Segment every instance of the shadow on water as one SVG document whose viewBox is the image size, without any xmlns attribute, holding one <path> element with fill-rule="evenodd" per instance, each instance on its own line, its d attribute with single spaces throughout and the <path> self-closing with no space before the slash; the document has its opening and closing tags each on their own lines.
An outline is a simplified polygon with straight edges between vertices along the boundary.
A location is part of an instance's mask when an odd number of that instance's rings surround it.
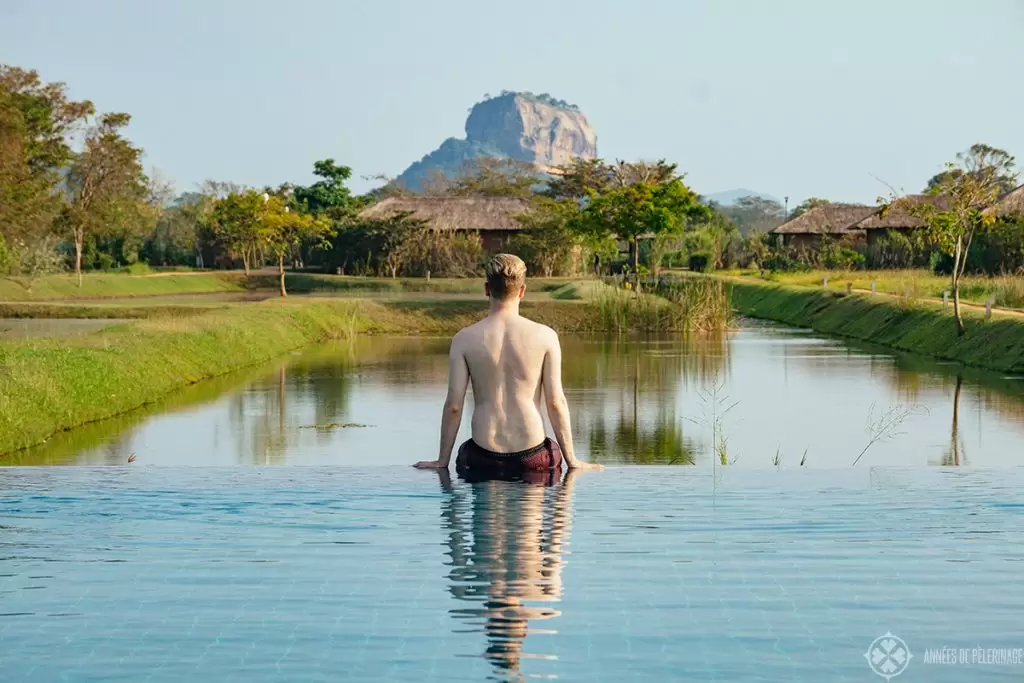
<svg viewBox="0 0 1024 683">
<path fill-rule="evenodd" d="M 531 648 L 526 647 L 527 636 L 557 634 L 550 621 L 562 615 L 555 607 L 563 597 L 563 564 L 572 524 L 571 504 L 576 471 L 569 471 L 561 482 L 541 483 L 486 480 L 454 487 L 447 471 L 437 472 L 444 495 L 441 512 L 447 543 L 449 591 L 461 606 L 449 610 L 452 617 L 471 631 L 483 634 L 482 653 L 461 653 L 465 656 L 482 656 L 489 661 L 496 681 L 521 681 L 526 675 L 522 670 L 524 660 L 551 661 L 558 658 L 552 654 L 543 654 L 543 639 L 531 638 Z M 545 629 L 540 622 L 548 622 Z"/>
</svg>

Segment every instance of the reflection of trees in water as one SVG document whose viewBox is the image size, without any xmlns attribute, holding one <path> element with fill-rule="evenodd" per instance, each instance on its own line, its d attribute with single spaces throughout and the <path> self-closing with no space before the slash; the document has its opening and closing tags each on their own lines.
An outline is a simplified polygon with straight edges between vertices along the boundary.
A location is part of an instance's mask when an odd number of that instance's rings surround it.
<svg viewBox="0 0 1024 683">
<path fill-rule="evenodd" d="M 567 543 L 571 527 L 571 502 L 575 472 L 570 471 L 562 483 L 549 487 L 518 482 L 488 481 L 453 487 L 447 471 L 439 471 L 441 485 L 446 494 L 442 507 L 442 517 L 447 537 L 450 591 L 455 599 L 466 605 L 450 610 L 454 618 L 470 625 L 473 631 L 484 633 L 487 645 L 483 655 L 492 665 L 496 680 L 522 680 L 521 663 L 523 659 L 554 660 L 554 655 L 532 655 L 524 652 L 525 640 L 529 634 L 558 633 L 553 630 L 538 630 L 536 622 L 561 616 L 550 604 L 561 601 L 563 591 L 562 572 L 564 547 Z"/>
<path fill-rule="evenodd" d="M 951 396 L 955 395 L 966 381 L 970 389 L 970 394 L 978 403 L 980 407 L 1016 421 L 1024 421 L 1024 383 L 1019 379 L 1009 378 L 993 372 L 952 364 L 941 364 L 926 358 L 905 354 L 898 354 L 894 361 L 888 357 L 871 361 L 871 375 L 883 378 L 902 400 L 914 403 L 921 402 L 929 390 Z"/>
<path fill-rule="evenodd" d="M 569 339 L 564 345 L 563 364 L 564 382 L 569 389 L 599 389 L 597 400 L 585 394 L 569 402 L 575 409 L 574 427 L 585 434 L 591 458 L 600 462 L 617 462 L 673 464 L 694 464 L 697 450 L 695 442 L 684 437 L 681 417 L 675 413 L 676 391 L 691 381 L 703 385 L 715 381 L 728 366 L 727 341 L 724 335 L 702 336 L 650 341 L 632 339 L 598 340 Z M 607 416 L 606 408 L 618 404 L 614 419 Z"/>
<path fill-rule="evenodd" d="M 692 335 L 667 339 L 620 338 L 608 339 L 563 337 L 563 382 L 566 387 L 576 389 L 603 388 L 626 388 L 643 393 L 677 388 L 681 381 L 697 380 L 702 383 L 715 380 L 728 367 L 727 338 L 723 335 Z"/>
<path fill-rule="evenodd" d="M 653 421 L 639 420 L 636 414 L 619 412 L 614 424 L 609 427 L 603 414 L 596 415 L 588 425 L 587 434 L 590 457 L 597 462 L 624 462 L 640 464 L 694 464 L 698 446 L 693 440 L 685 438 L 681 425 L 672 408 L 664 405 L 656 411 Z"/>
<path fill-rule="evenodd" d="M 1024 421 L 1024 382 L 990 372 L 952 364 L 938 364 L 925 359 L 902 355 L 897 358 L 895 365 L 889 365 L 882 374 L 900 397 L 908 401 L 919 402 L 929 390 L 949 397 L 952 407 L 950 444 L 939 462 L 944 466 L 957 466 L 966 464 L 966 454 L 960 429 L 962 395 L 970 396 L 979 412 L 991 412 L 1017 425 Z"/>
<path fill-rule="evenodd" d="M 954 392 L 951 425 L 950 448 L 944 455 L 941 462 L 942 466 L 958 466 L 965 464 L 962 443 L 959 433 L 959 407 L 962 384 L 963 380 L 962 376 L 958 374 L 956 378 L 956 383 Z"/>
<path fill-rule="evenodd" d="M 346 422 L 354 380 L 352 371 L 356 361 L 351 348 L 333 345 L 299 357 L 248 389 L 233 395 L 230 413 L 235 433 L 239 435 L 239 460 L 262 464 L 280 464 L 286 452 L 297 443 L 303 427 Z M 298 406 L 312 406 L 314 423 L 306 425 L 298 410 Z M 330 432 L 313 430 L 319 440 L 331 439 Z"/>
<path fill-rule="evenodd" d="M 358 385 L 360 374 L 371 374 L 374 381 L 402 385 L 422 383 L 435 375 L 446 381 L 448 340 L 385 338 L 360 338 L 350 342 L 328 345 L 296 357 L 273 373 L 232 397 L 230 414 L 234 432 L 238 435 L 239 460 L 260 464 L 279 464 L 301 436 L 313 434 L 321 441 L 332 440 L 332 431 L 301 428 L 347 423 L 354 389 Z M 312 418 L 304 417 L 299 408 L 312 408 Z"/>
<path fill-rule="evenodd" d="M 352 362 L 360 365 L 360 375 L 372 376 L 373 381 L 392 386 L 402 386 L 427 383 L 446 383 L 448 367 L 447 357 L 451 342 L 450 338 L 434 338 L 358 337 L 350 345 Z"/>
<path fill-rule="evenodd" d="M 273 376 L 265 379 L 250 389 L 237 393 L 232 399 L 230 414 L 238 440 L 238 461 L 260 465 L 283 464 L 284 455 L 297 438 L 298 426 L 296 416 L 288 412 L 289 401 L 288 368 L 280 367 Z"/>
</svg>

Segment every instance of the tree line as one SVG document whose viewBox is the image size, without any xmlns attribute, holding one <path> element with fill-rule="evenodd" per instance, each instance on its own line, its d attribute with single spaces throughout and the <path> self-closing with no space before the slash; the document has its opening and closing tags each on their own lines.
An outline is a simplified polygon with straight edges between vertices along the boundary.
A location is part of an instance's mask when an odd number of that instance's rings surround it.
<svg viewBox="0 0 1024 683">
<path fill-rule="evenodd" d="M 313 163 L 313 184 L 255 188 L 208 180 L 193 191 L 179 193 L 156 172 L 144 172 L 141 149 L 125 136 L 129 114 L 97 112 L 92 102 L 71 100 L 63 83 L 45 83 L 35 71 L 0 65 L 0 275 L 18 275 L 29 287 L 37 276 L 66 269 L 81 272 L 148 265 L 256 269 L 273 263 L 281 277 L 282 295 L 286 265 L 356 275 L 413 276 L 463 276 L 479 274 L 484 252 L 479 236 L 400 213 L 376 220 L 362 217 L 362 210 L 383 198 L 413 194 L 394 180 L 379 176 L 382 185 L 361 196 L 350 191 L 352 169 L 327 158 Z M 515 197 L 526 207 L 516 218 L 524 228 L 503 247 L 522 256 L 533 273 L 550 276 L 588 271 L 646 273 L 668 266 L 686 266 L 698 271 L 733 267 L 784 270 L 818 267 L 906 267 L 926 265 L 949 272 L 1012 272 L 1024 268 L 1024 228 L 1019 220 L 986 216 L 982 209 L 1017 184 L 1013 157 L 1002 150 L 978 144 L 925 184 L 927 194 L 960 198 L 956 206 L 912 202 L 895 194 L 882 204 L 915 212 L 931 229 L 910 235 L 895 232 L 869 246 L 825 239 L 815 247 L 792 248 L 780 243 L 770 230 L 828 201 L 811 197 L 788 214 L 777 201 L 747 196 L 726 207 L 696 194 L 674 163 L 581 159 L 543 174 L 530 164 L 507 158 L 476 158 L 453 176 L 437 172 L 423 181 L 421 193 L 437 196 Z"/>
<path fill-rule="evenodd" d="M 324 161 L 316 169 L 328 177 L 310 187 L 245 188 L 229 183 L 206 181 L 197 191 L 176 195 L 173 187 L 156 173 L 146 174 L 142 164 L 143 150 L 124 135 L 131 118 L 127 113 L 97 111 L 92 101 L 70 99 L 65 83 L 45 83 L 36 71 L 0 64 L 0 275 L 19 275 L 29 288 L 38 276 L 71 268 L 80 278 L 84 270 L 126 267 L 141 263 L 164 265 L 226 266 L 241 261 L 247 271 L 252 264 L 277 263 L 283 279 L 284 265 L 299 248 L 318 249 L 327 248 L 334 226 L 316 210 L 335 191 L 347 197 L 347 189 L 334 187 L 339 169 Z"/>
<path fill-rule="evenodd" d="M 229 182 L 205 181 L 196 190 L 180 193 L 156 172 L 143 169 L 143 150 L 126 136 L 129 114 L 97 111 L 92 101 L 71 99 L 65 84 L 45 82 L 36 71 L 0 65 L 0 274 L 20 276 L 28 285 L 41 274 L 69 269 L 77 273 L 147 265 L 253 269 L 274 263 L 282 275 L 287 264 L 349 274 L 458 276 L 478 273 L 483 254 L 479 237 L 400 214 L 379 220 L 362 219 L 359 211 L 375 201 L 403 191 L 392 182 L 358 197 L 347 187 L 353 170 L 328 158 L 314 163 L 315 182 L 308 186 L 285 184 L 278 187 L 248 188 Z M 686 185 L 675 166 L 667 163 L 579 161 L 563 169 L 552 179 L 540 176 L 533 167 L 507 159 L 478 159 L 454 177 L 442 177 L 425 190 L 431 194 L 522 197 L 529 205 L 519 218 L 526 229 L 507 248 L 522 251 L 538 273 L 558 274 L 581 269 L 593 254 L 608 269 L 617 259 L 616 237 L 630 243 L 629 268 L 637 272 L 651 257 L 640 245 L 641 236 L 665 236 L 656 248 L 662 251 L 689 226 L 713 223 L 714 212 Z"/>
</svg>

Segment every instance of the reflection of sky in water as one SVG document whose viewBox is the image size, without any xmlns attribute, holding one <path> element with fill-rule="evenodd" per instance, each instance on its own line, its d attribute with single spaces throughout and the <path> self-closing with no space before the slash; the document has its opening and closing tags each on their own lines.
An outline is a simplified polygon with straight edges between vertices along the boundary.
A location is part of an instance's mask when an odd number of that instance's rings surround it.
<svg viewBox="0 0 1024 683">
<path fill-rule="evenodd" d="M 873 406 L 876 418 L 898 403 L 917 407 L 891 440 L 873 445 L 861 465 L 938 465 L 949 451 L 957 367 L 856 349 L 791 330 L 757 325 L 740 330 L 726 342 L 564 340 L 564 374 L 579 455 L 611 463 L 696 461 L 699 467 L 712 466 L 710 416 L 715 386 L 720 407 L 736 404 L 723 420 L 728 459 L 741 468 L 771 468 L 777 451 L 784 467 L 797 467 L 805 451 L 807 467 L 847 467 L 868 442 L 866 423 Z M 297 357 L 297 364 L 230 390 L 211 401 L 142 418 L 134 425 L 99 430 L 92 443 L 65 449 L 70 454 L 50 460 L 86 464 L 121 463 L 134 451 L 140 463 L 196 465 L 265 464 L 403 465 L 436 456 L 439 416 L 446 382 L 446 340 L 374 339 L 361 341 L 354 354 L 361 363 L 346 362 L 344 349 Z M 1024 426 L 1024 381 L 968 371 L 963 381 L 959 410 L 960 453 L 966 465 L 1019 465 Z M 334 423 L 356 423 L 368 426 L 320 430 L 307 427 Z M 56 453 L 62 442 L 59 436 L 39 454 Z M 470 396 L 460 436 L 468 439 Z"/>
</svg>

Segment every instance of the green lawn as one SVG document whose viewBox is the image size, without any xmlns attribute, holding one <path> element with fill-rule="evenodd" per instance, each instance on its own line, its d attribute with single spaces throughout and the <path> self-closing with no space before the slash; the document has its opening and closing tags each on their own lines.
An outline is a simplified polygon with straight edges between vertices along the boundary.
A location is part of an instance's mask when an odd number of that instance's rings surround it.
<svg viewBox="0 0 1024 683">
<path fill-rule="evenodd" d="M 852 283 L 854 289 L 869 291 L 873 282 L 878 292 L 896 295 L 910 300 L 926 298 L 941 299 L 944 292 L 950 289 L 950 277 L 938 276 L 927 270 L 915 270 L 867 271 L 826 271 L 820 270 L 796 273 L 777 273 L 761 275 L 756 271 L 724 271 L 722 275 L 761 279 L 782 284 L 822 288 L 823 280 L 828 277 L 828 289 L 835 291 L 845 291 L 848 283 Z M 982 306 L 991 296 L 995 305 L 1003 308 L 1024 309 L 1024 276 L 1001 276 L 997 277 L 965 276 L 961 283 L 961 296 L 963 301 Z"/>
<path fill-rule="evenodd" d="M 0 301 L 6 302 L 99 299 L 184 294 L 199 294 L 223 292 L 241 292 L 245 290 L 241 277 L 233 273 L 202 272 L 193 274 L 182 273 L 164 274 L 85 274 L 81 288 L 73 275 L 57 275 L 41 278 L 32 283 L 22 278 L 0 277 Z"/>
<path fill-rule="evenodd" d="M 215 294 L 240 296 L 247 293 L 276 294 L 278 286 L 278 275 L 262 271 L 246 277 L 240 271 L 208 271 L 191 273 L 110 274 L 102 273 L 86 273 L 81 288 L 73 275 L 48 276 L 31 283 L 23 278 L 0 277 L 0 302 L 11 303 L 22 302 L 132 299 L 139 297 L 190 297 Z M 319 294 L 364 296 L 376 294 L 402 294 L 411 293 L 483 296 L 483 278 L 452 278 L 448 279 L 356 277 L 303 273 L 286 273 L 286 286 L 290 294 Z M 583 290 L 593 285 L 577 278 L 530 278 L 527 288 L 531 296 L 552 296 L 560 292 L 564 298 L 567 285 Z"/>
</svg>

